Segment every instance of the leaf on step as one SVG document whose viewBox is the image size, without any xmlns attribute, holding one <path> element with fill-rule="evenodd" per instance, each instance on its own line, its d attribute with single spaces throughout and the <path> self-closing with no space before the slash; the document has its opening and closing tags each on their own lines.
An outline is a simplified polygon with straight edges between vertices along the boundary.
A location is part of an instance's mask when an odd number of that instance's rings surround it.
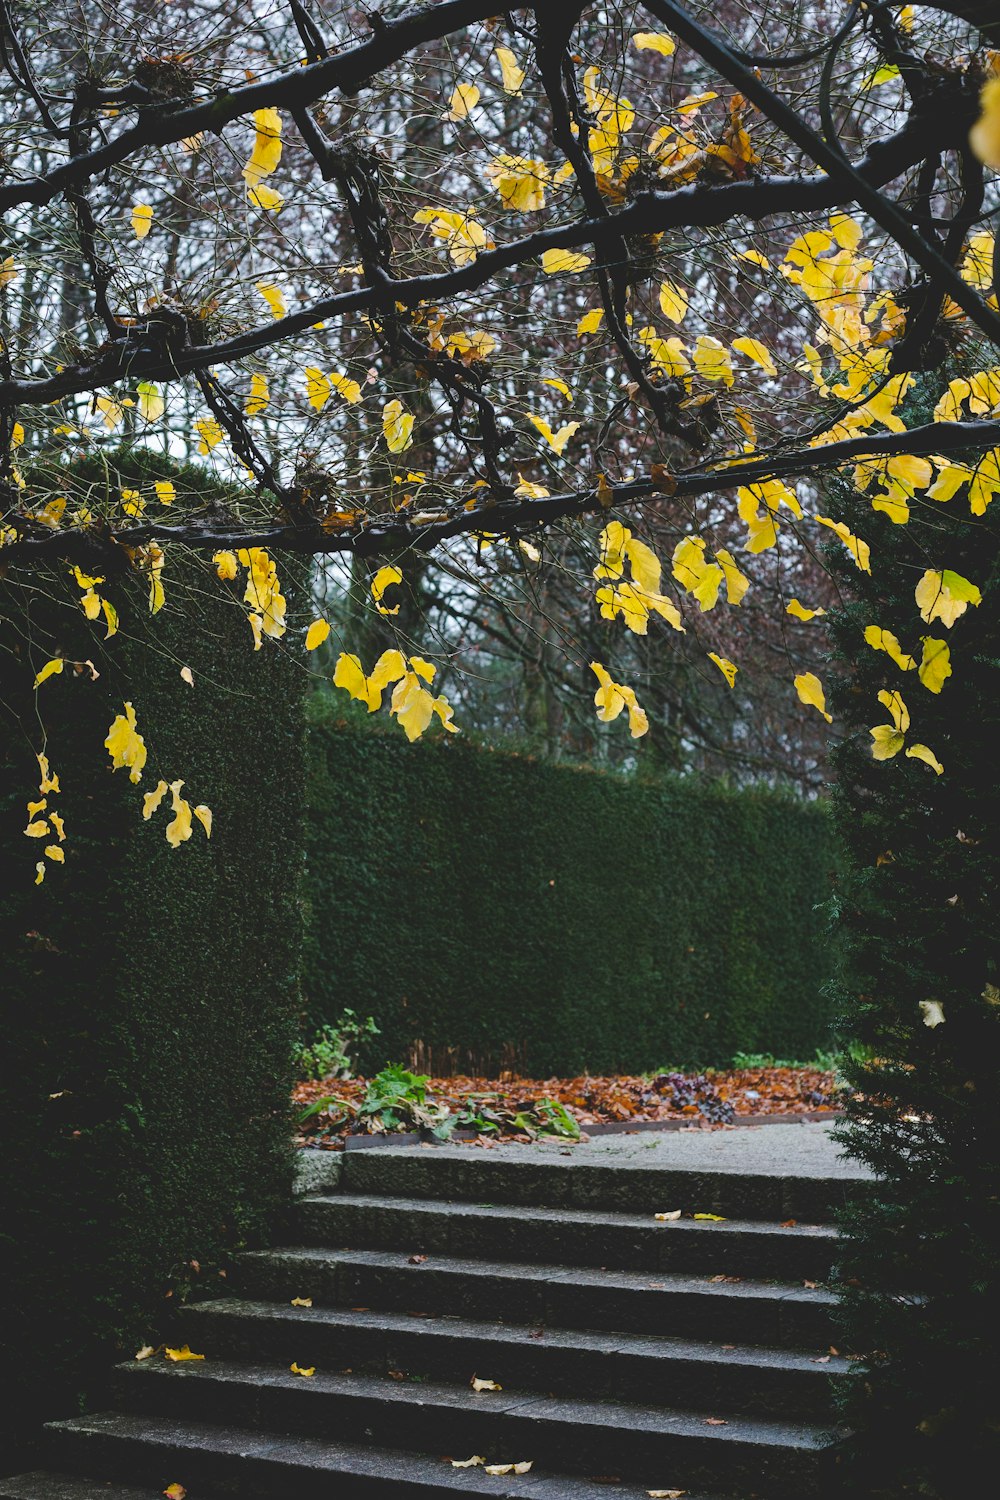
<svg viewBox="0 0 1000 1500">
<path fill-rule="evenodd" d="M 206 1356 L 192 1352 L 187 1344 L 177 1348 L 172 1348 L 168 1347 L 164 1349 L 165 1356 L 173 1362 L 179 1362 L 195 1360 L 203 1360 Z"/>
<path fill-rule="evenodd" d="M 406 1379 L 407 1375 L 405 1371 L 394 1368 L 388 1370 L 387 1373 L 388 1377 L 396 1381 L 402 1381 Z"/>
<path fill-rule="evenodd" d="M 829 1362 L 831 1358 L 830 1354 L 828 1354 L 816 1358 L 811 1362 L 825 1364 Z"/>
<path fill-rule="evenodd" d="M 782 1228 L 792 1228 L 797 1226 L 797 1221 L 794 1219 L 790 1219 L 782 1222 L 780 1226 Z"/>
<path fill-rule="evenodd" d="M 290 1372 L 301 1377 L 310 1378 L 315 1375 L 315 1367 L 301 1367 L 296 1363 L 293 1362 L 290 1367 Z"/>
<path fill-rule="evenodd" d="M 134 1359 L 138 1361 L 146 1360 L 156 1353 L 155 1347 L 150 1345 L 145 1345 L 135 1354 Z"/>
<path fill-rule="evenodd" d="M 805 1280 L 803 1282 L 803 1287 L 807 1289 L 817 1289 L 818 1285 L 817 1281 Z"/>
<path fill-rule="evenodd" d="M 485 1461 L 484 1457 L 479 1455 L 474 1455 L 468 1459 L 463 1461 L 452 1460 L 450 1466 L 461 1469 L 484 1465 Z"/>
<path fill-rule="evenodd" d="M 683 1210 L 679 1210 L 667 1211 L 654 1214 L 655 1220 L 661 1222 L 671 1222 L 680 1219 Z"/>
<path fill-rule="evenodd" d="M 167 1497 L 167 1500 L 185 1500 L 187 1493 L 186 1488 L 179 1483 L 172 1483 L 163 1491 L 163 1495 Z"/>
<path fill-rule="evenodd" d="M 728 1422 L 724 1419 L 713 1417 L 708 1417 L 704 1419 L 706 1425 L 728 1425 Z"/>
<path fill-rule="evenodd" d="M 674 1489 L 657 1489 L 647 1491 L 647 1495 L 653 1500 L 679 1500 L 688 1493 L 686 1490 Z"/>
<path fill-rule="evenodd" d="M 511 1473 L 524 1474 L 530 1471 L 533 1465 L 533 1461 L 523 1461 L 506 1464 L 485 1465 L 485 1473 L 498 1476 Z"/>
<path fill-rule="evenodd" d="M 425 1254 L 414 1254 L 409 1257 L 408 1263 L 416 1265 L 425 1263 L 429 1257 Z"/>
<path fill-rule="evenodd" d="M 303 1298 L 297 1297 L 292 1299 L 290 1305 L 294 1307 L 300 1307 L 311 1308 L 313 1305 L 313 1298 Z"/>
<path fill-rule="evenodd" d="M 725 1216 L 709 1213 L 697 1213 L 693 1215 L 694 1219 L 699 1221 L 726 1222 Z"/>
<path fill-rule="evenodd" d="M 473 1375 L 470 1384 L 474 1392 L 491 1391 L 502 1391 L 502 1386 L 489 1379 L 481 1379 Z"/>
</svg>

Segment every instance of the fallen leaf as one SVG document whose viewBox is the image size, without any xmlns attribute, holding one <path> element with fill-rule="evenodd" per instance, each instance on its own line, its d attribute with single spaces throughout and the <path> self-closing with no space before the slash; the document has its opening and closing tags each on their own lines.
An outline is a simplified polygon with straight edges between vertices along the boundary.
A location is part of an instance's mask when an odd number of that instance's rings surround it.
<svg viewBox="0 0 1000 1500">
<path fill-rule="evenodd" d="M 804 1280 L 803 1283 L 804 1288 L 809 1289 L 817 1289 L 819 1284 L 815 1281 L 808 1280 Z"/>
<path fill-rule="evenodd" d="M 683 1210 L 677 1210 L 667 1211 L 653 1214 L 656 1221 L 663 1222 L 671 1222 L 680 1219 Z"/>
<path fill-rule="evenodd" d="M 391 1369 L 387 1371 L 388 1377 L 396 1381 L 401 1381 L 407 1378 L 406 1372 L 399 1369 Z"/>
<path fill-rule="evenodd" d="M 796 1219 L 790 1219 L 781 1223 L 780 1227 L 785 1228 L 789 1228 L 796 1227 L 797 1223 Z"/>
<path fill-rule="evenodd" d="M 164 1349 L 164 1353 L 167 1358 L 173 1362 L 179 1362 L 205 1359 L 205 1355 L 192 1352 L 187 1344 L 177 1348 L 172 1348 L 168 1347 Z"/>
<path fill-rule="evenodd" d="M 484 1465 L 485 1461 L 484 1457 L 479 1455 L 474 1455 L 468 1459 L 463 1461 L 451 1460 L 451 1466 L 457 1468 L 461 1469 Z"/>
<path fill-rule="evenodd" d="M 156 1351 L 153 1345 L 145 1345 L 135 1354 L 134 1359 L 137 1361 L 142 1361 L 151 1357 Z M 60 1097 L 57 1095 L 49 1095 L 50 1098 Z"/>
<path fill-rule="evenodd" d="M 490 1379 L 481 1379 L 473 1375 L 470 1384 L 474 1392 L 491 1391 L 501 1391 L 503 1387 Z"/>
<path fill-rule="evenodd" d="M 705 1425 L 728 1425 L 728 1422 L 724 1419 L 713 1417 L 704 1418 Z"/>
<path fill-rule="evenodd" d="M 726 1222 L 726 1219 L 722 1216 L 710 1213 L 697 1213 L 693 1215 L 694 1219 L 699 1221 Z"/>
<path fill-rule="evenodd" d="M 290 1366 L 290 1372 L 301 1377 L 310 1378 L 314 1376 L 315 1372 L 315 1367 L 301 1367 L 296 1363 L 293 1362 Z"/>
<path fill-rule="evenodd" d="M 651 1500 L 679 1500 L 688 1493 L 686 1490 L 674 1489 L 658 1489 L 646 1491 Z"/>
<path fill-rule="evenodd" d="M 824 1364 L 829 1363 L 831 1356 L 829 1354 L 815 1358 L 812 1362 Z"/>
<path fill-rule="evenodd" d="M 292 1299 L 290 1305 L 294 1307 L 302 1307 L 311 1308 L 313 1305 L 313 1298 L 303 1298 L 297 1297 Z"/>
<path fill-rule="evenodd" d="M 507 1464 L 485 1465 L 485 1473 L 498 1476 L 511 1473 L 522 1474 L 529 1472 L 533 1465 L 533 1461 L 523 1461 Z"/>
<path fill-rule="evenodd" d="M 179 1483 L 172 1483 L 163 1491 L 163 1495 L 169 1498 L 167 1500 L 185 1500 L 187 1493 L 186 1488 Z"/>
<path fill-rule="evenodd" d="M 189 666 L 185 666 L 180 669 L 180 677 L 189 685 L 193 687 L 194 685 L 194 679 L 192 670 Z"/>
<path fill-rule="evenodd" d="M 408 1263 L 413 1264 L 422 1264 L 426 1262 L 429 1257 L 425 1254 L 414 1254 L 408 1258 Z"/>
</svg>

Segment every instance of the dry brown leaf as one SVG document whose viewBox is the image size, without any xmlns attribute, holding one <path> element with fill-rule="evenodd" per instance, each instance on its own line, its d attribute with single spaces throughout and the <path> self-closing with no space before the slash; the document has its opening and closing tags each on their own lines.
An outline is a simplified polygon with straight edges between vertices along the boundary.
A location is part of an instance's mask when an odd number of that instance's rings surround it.
<svg viewBox="0 0 1000 1500">
<path fill-rule="evenodd" d="M 296 1297 L 291 1300 L 290 1306 L 296 1307 L 311 1308 L 313 1305 L 313 1299 L 310 1297 L 306 1298 Z"/>
</svg>

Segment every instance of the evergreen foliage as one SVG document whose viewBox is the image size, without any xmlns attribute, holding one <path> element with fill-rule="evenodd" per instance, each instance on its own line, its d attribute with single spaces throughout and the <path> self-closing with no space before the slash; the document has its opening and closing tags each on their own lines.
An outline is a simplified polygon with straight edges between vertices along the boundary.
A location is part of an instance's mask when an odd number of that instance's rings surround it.
<svg viewBox="0 0 1000 1500">
<path fill-rule="evenodd" d="M 184 609 L 198 608 L 205 628 L 189 636 L 185 614 L 165 610 L 150 622 L 143 582 L 107 588 L 120 613 L 120 629 L 95 661 L 100 679 L 70 670 L 44 685 L 47 752 L 63 789 L 53 801 L 66 821 L 65 867 L 50 864 L 43 885 L 33 884 L 39 840 L 23 838 L 27 799 L 37 797 L 39 730 L 32 714 L 31 674 L 56 640 L 69 661 L 95 655 L 95 643 L 59 567 L 28 591 L 7 577 L 0 612 L 23 626 L 17 637 L 9 624 L 0 658 L 0 818 L 6 857 L 0 879 L 0 1010 L 6 1067 L 0 1088 L 4 1147 L 0 1176 L 4 1367 L 17 1375 L 5 1391 L 5 1413 L 15 1445 L 42 1419 L 68 1413 L 84 1396 L 96 1403 L 112 1360 L 129 1356 L 154 1332 L 162 1334 L 172 1302 L 192 1289 L 220 1290 L 219 1263 L 235 1244 L 261 1239 L 290 1192 L 291 1163 L 288 1099 L 298 1000 L 301 731 L 300 678 L 284 652 L 248 650 L 246 614 L 228 601 L 205 602 L 193 573 Z M 163 812 L 143 823 L 142 796 L 160 777 L 185 779 L 185 793 L 214 809 L 212 840 L 196 825 L 191 841 L 174 850 L 165 841 Z M 102 742 L 125 697 L 134 701 L 150 751 L 141 785 L 113 770 Z M 193 688 L 178 675 L 184 664 L 193 668 Z M 206 495 L 210 481 L 188 472 Z M 178 476 L 162 464 L 147 472 Z"/>
<path fill-rule="evenodd" d="M 361 1071 L 408 1059 L 421 1069 L 516 1067 L 535 1076 L 727 1063 L 740 1049 L 807 1057 L 830 1040 L 830 1004 L 822 993 L 834 960 L 825 909 L 839 857 L 826 807 L 767 789 L 738 790 L 688 777 L 638 778 L 549 763 L 452 739 L 408 746 L 397 729 L 385 734 L 359 725 L 323 694 L 312 700 L 307 836 L 309 917 L 303 985 L 314 1023 L 333 1022 L 345 1004 L 374 1017 L 382 1034 L 362 1047 Z"/>
<path fill-rule="evenodd" d="M 843 675 L 833 705 L 850 733 L 838 752 L 840 828 L 853 866 L 842 899 L 841 922 L 852 962 L 843 1026 L 864 1045 L 847 1069 L 858 1092 L 841 1135 L 849 1149 L 882 1178 L 875 1200 L 846 1216 L 847 1247 L 841 1268 L 848 1345 L 868 1357 L 848 1392 L 851 1419 L 860 1432 L 855 1486 L 888 1495 L 947 1496 L 964 1491 L 973 1474 L 990 1470 L 997 1443 L 996 1394 L 1000 1381 L 1000 1112 L 1000 949 L 998 945 L 1000 790 L 993 746 L 1000 730 L 1000 645 L 996 507 L 977 520 L 958 498 L 948 506 L 924 506 L 909 527 L 894 526 L 844 489 L 836 509 L 872 543 L 872 577 L 850 568 L 851 596 L 832 622 Z M 921 659 L 920 635 L 947 639 L 955 659 L 954 672 L 937 695 L 862 640 L 865 627 L 874 623 L 895 633 L 905 651 Z M 980 586 L 983 603 L 967 609 L 951 629 L 919 619 L 914 587 L 928 569 L 952 569 Z M 869 728 L 890 718 L 875 696 L 884 688 L 900 692 L 912 718 L 906 741 L 927 743 L 945 768 L 940 776 L 916 759 L 872 760 Z"/>
</svg>

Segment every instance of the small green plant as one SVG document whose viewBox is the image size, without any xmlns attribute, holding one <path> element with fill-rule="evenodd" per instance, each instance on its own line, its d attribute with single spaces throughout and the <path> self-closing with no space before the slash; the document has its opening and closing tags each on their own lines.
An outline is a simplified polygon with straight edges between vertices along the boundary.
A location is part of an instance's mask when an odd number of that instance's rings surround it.
<svg viewBox="0 0 1000 1500">
<path fill-rule="evenodd" d="M 454 1121 L 447 1106 L 427 1099 L 428 1075 L 415 1074 L 396 1063 L 388 1066 L 370 1080 L 358 1113 L 359 1117 L 366 1118 L 374 1130 L 396 1131 L 414 1127 L 431 1129 L 443 1136 L 450 1134 Z"/>
<path fill-rule="evenodd" d="M 354 1076 L 354 1061 L 363 1038 L 381 1034 L 371 1015 L 360 1021 L 353 1009 L 345 1008 L 337 1023 L 325 1025 L 316 1032 L 312 1041 L 301 1045 L 297 1050 L 295 1061 L 300 1077 L 311 1080 L 334 1078 L 348 1079 Z"/>
</svg>

